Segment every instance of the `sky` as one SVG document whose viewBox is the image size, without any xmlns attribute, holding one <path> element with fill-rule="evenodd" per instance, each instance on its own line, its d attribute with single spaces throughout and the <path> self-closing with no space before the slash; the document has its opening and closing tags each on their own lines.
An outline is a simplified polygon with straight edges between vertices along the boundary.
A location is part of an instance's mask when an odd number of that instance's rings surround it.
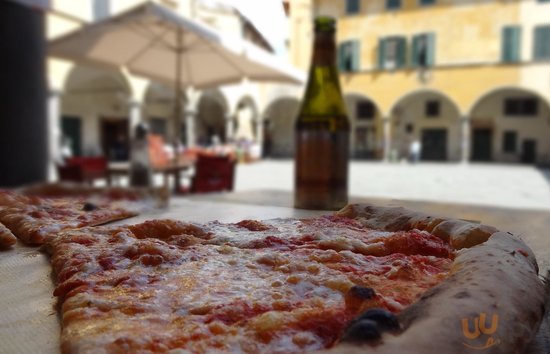
<svg viewBox="0 0 550 354">
<path fill-rule="evenodd" d="M 253 23 L 256 28 L 262 33 L 273 47 L 278 55 L 286 55 L 286 50 L 285 41 L 288 36 L 288 25 L 281 0 L 224 0 L 223 2 L 230 4 L 236 8 Z"/>
</svg>

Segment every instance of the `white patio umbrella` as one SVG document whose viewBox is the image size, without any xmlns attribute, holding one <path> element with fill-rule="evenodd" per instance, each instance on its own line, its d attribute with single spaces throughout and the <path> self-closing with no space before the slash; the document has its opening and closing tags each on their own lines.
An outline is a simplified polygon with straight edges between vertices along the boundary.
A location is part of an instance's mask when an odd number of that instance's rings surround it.
<svg viewBox="0 0 550 354">
<path fill-rule="evenodd" d="M 225 84 L 239 82 L 243 79 L 292 83 L 302 83 L 305 78 L 304 73 L 278 60 L 271 54 L 250 43 L 223 35 L 207 26 L 187 18 L 183 18 L 172 11 L 154 3 L 145 3 L 126 12 L 86 26 L 50 42 L 49 47 L 49 54 L 56 57 L 93 65 L 99 65 L 113 67 L 125 67 L 132 73 L 159 81 L 174 84 L 176 93 L 175 116 L 175 135 L 179 139 L 181 121 L 182 86 L 188 86 L 200 89 Z"/>
</svg>

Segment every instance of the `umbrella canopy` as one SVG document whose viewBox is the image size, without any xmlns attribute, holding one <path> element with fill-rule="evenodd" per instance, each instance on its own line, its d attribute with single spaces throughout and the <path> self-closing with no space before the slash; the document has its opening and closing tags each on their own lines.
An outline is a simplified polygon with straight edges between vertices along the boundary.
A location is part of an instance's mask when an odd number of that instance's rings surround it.
<svg viewBox="0 0 550 354">
<path fill-rule="evenodd" d="M 200 23 L 180 16 L 168 9 L 154 3 L 145 3 L 124 13 L 84 27 L 50 42 L 49 47 L 49 54 L 55 57 L 92 64 L 100 64 L 118 67 L 123 66 L 133 73 L 160 81 L 172 83 L 177 80 L 184 85 L 200 89 L 240 81 L 245 77 L 251 80 L 273 81 L 292 83 L 302 83 L 305 78 L 303 73 L 287 64 L 279 61 L 271 54 L 243 40 L 226 36 Z"/>
<path fill-rule="evenodd" d="M 145 3 L 126 12 L 86 26 L 50 42 L 48 51 L 52 56 L 87 64 L 114 67 L 124 67 L 132 73 L 166 83 L 174 84 L 176 93 L 175 110 L 175 136 L 179 139 L 181 119 L 182 86 L 189 86 L 199 89 L 239 82 L 243 79 L 291 83 L 302 83 L 305 78 L 304 73 L 279 60 L 271 54 L 246 41 L 224 35 L 203 24 L 180 16 L 168 9 L 154 3 Z"/>
</svg>

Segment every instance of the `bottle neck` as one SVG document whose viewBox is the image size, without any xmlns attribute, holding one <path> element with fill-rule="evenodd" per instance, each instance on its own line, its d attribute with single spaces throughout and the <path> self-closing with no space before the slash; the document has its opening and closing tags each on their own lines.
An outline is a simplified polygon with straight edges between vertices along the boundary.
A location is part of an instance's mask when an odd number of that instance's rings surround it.
<svg viewBox="0 0 550 354">
<path fill-rule="evenodd" d="M 312 57 L 312 66 L 336 66 L 336 47 L 335 42 L 334 33 L 319 32 L 315 34 L 313 50 Z"/>
</svg>

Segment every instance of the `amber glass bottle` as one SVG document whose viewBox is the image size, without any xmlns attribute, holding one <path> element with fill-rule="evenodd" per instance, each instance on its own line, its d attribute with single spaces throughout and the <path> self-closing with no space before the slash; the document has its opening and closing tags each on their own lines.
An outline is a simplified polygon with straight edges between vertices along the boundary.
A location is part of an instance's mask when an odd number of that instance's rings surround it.
<svg viewBox="0 0 550 354">
<path fill-rule="evenodd" d="M 317 17 L 314 22 L 315 34 L 312 60 L 306 89 L 295 127 L 295 208 L 334 210 L 347 205 L 348 169 L 350 125 L 348 120 L 345 106 L 340 87 L 336 63 L 335 20 L 329 17 Z"/>
</svg>

